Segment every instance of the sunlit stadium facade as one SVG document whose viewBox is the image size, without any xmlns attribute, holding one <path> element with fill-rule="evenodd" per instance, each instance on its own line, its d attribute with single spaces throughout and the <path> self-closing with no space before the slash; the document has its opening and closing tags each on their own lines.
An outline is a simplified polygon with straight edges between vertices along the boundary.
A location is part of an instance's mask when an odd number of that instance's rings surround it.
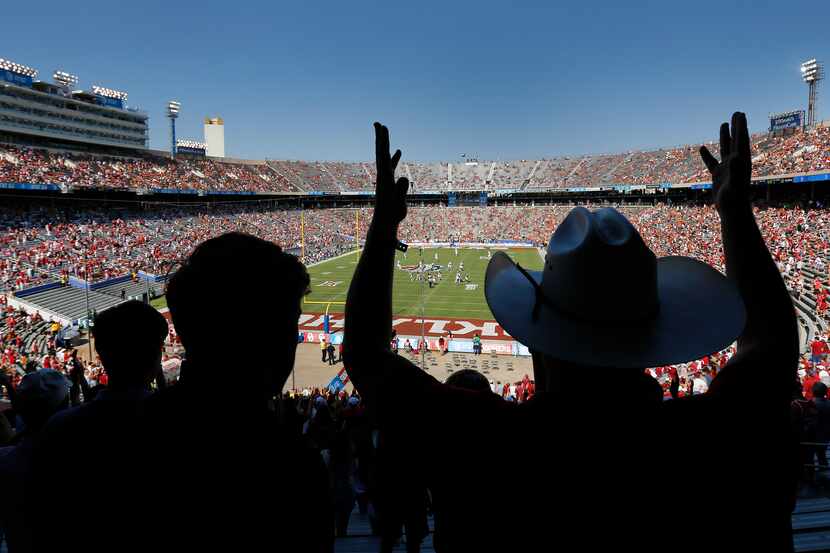
<svg viewBox="0 0 830 553">
<path fill-rule="evenodd" d="M 127 94 L 102 87 L 93 86 L 89 91 L 79 90 L 70 90 L 71 80 L 51 83 L 32 79 L 38 72 L 0 59 L 0 65 L 0 131 L 11 140 L 17 138 L 25 143 L 35 138 L 100 147 L 121 148 L 132 150 L 146 150 L 148 146 L 148 115 L 140 110 L 129 108 L 124 104 Z M 62 80 L 63 72 L 56 72 L 56 81 Z"/>
</svg>

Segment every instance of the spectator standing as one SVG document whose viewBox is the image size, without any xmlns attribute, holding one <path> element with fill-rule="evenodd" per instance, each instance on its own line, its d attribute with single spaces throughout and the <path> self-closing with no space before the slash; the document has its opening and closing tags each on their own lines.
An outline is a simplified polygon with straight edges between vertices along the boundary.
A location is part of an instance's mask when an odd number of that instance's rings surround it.
<svg viewBox="0 0 830 553">
<path fill-rule="evenodd" d="M 40 434 L 50 417 L 68 406 L 70 383 L 61 373 L 50 369 L 42 369 L 25 375 L 12 394 L 13 407 L 22 425 L 18 430 L 12 445 L 0 448 L 0 488 L 3 492 L 3 500 L 0 504 L 0 535 L 4 535 L 10 553 L 27 552 L 32 550 L 32 519 L 25 514 L 31 500 L 32 484 L 36 483 L 31 472 L 33 452 Z M 12 387 L 7 380 L 2 382 L 5 386 Z M 44 504 L 39 504 L 41 512 Z"/>
<path fill-rule="evenodd" d="M 85 404 L 63 411 L 52 418 L 44 429 L 33 458 L 33 479 L 35 483 L 29 507 L 34 523 L 33 538 L 37 551 L 54 551 L 65 547 L 72 550 L 100 551 L 107 550 L 130 534 L 137 533 L 146 522 L 145 501 L 155 471 L 149 470 L 144 458 L 144 402 L 150 394 L 151 383 L 161 375 L 162 347 L 169 328 L 166 321 L 156 309 L 139 301 L 131 300 L 99 313 L 93 330 L 96 350 L 103 366 L 107 384 L 93 395 L 87 385 L 80 362 L 71 376 L 84 390 Z M 93 494 L 81 494 L 73 501 L 73 508 L 52 520 L 36 515 L 54 492 L 50 476 L 57 462 L 69 474 L 80 475 L 94 466 L 98 480 L 112 485 L 102 486 Z M 84 526 L 89 512 L 96 512 L 97 528 L 95 541 L 76 529 Z"/>
<path fill-rule="evenodd" d="M 329 341 L 326 347 L 326 352 L 330 366 L 336 364 L 337 360 L 335 356 L 335 347 L 331 341 Z"/>
<path fill-rule="evenodd" d="M 816 408 L 815 442 L 820 445 L 815 445 L 815 452 L 819 465 L 824 469 L 828 469 L 828 463 L 826 454 L 828 445 L 830 442 L 830 400 L 827 399 L 828 388 L 824 383 L 820 382 L 813 385 L 813 402 Z"/>
<path fill-rule="evenodd" d="M 629 502 L 636 495 L 640 504 L 667 508 L 682 521 L 713 508 L 742 515 L 708 520 L 708 532 L 684 533 L 684 550 L 792 550 L 791 514 L 794 498 L 793 447 L 788 409 L 798 356 L 798 329 L 789 293 L 764 242 L 749 200 L 752 158 L 745 115 L 737 112 L 721 129 L 721 161 L 703 147 L 700 153 L 710 174 L 721 225 L 727 277 L 709 265 L 685 256 L 656 257 L 630 222 L 615 209 L 572 209 L 548 242 L 548 260 L 542 273 L 525 271 L 502 252 L 492 256 L 485 279 L 485 295 L 498 324 L 532 350 L 537 391 L 532 400 L 517 404 L 441 384 L 405 359 L 387 354 L 388 329 L 391 324 L 394 252 L 399 226 L 406 216 L 407 179 L 394 179 L 400 151 L 390 156 L 388 130 L 376 123 L 377 186 L 375 211 L 346 303 L 345 354 L 353 384 L 375 408 L 385 431 L 406 436 L 427 459 L 428 478 L 438 478 L 449 460 L 460 461 L 484 483 L 495 468 L 532 474 L 535 495 L 555 498 L 558 505 L 516 504 L 512 487 L 507 494 L 484 485 L 466 500 L 468 509 L 448 536 L 456 550 L 517 550 L 512 535 L 488 531 L 497 525 L 524 529 L 521 549 L 535 551 L 568 546 L 590 534 L 593 549 L 629 547 L 642 551 L 662 551 L 676 536 L 673 527 L 650 524 Z M 664 401 L 661 388 L 644 368 L 691 361 L 730 345 L 738 337 L 738 350 L 701 397 Z M 665 480 L 653 472 L 654 466 L 717 465 L 706 487 L 666 495 Z M 584 410 L 585 381 L 600 374 L 614 382 L 615 393 L 593 412 Z M 702 420 L 715 421 L 694 442 L 676 429 L 693 427 Z M 608 448 L 620 451 L 613 476 L 602 473 Z M 507 436 L 520 447 L 498 449 L 491 436 Z M 746 390 L 754 389 L 752 410 L 745 409 Z M 766 377 L 762 391 L 754 386 L 760 370 Z M 696 328 L 679 339 L 673 328 Z M 550 443 L 557 443 L 559 454 L 550 457 Z M 604 531 L 596 534 L 596 521 L 601 519 Z"/>
<path fill-rule="evenodd" d="M 167 284 L 167 298 L 173 323 L 187 353 L 178 383 L 156 395 L 147 404 L 149 439 L 148 463 L 155 467 L 176 467 L 156 475 L 154 504 L 177 514 L 176 521 L 164 530 L 164 547 L 170 550 L 247 550 L 263 548 L 263 544 L 276 543 L 285 551 L 330 552 L 333 546 L 334 518 L 328 474 L 320 455 L 304 442 L 294 426 L 281 424 L 276 408 L 276 399 L 294 367 L 302 299 L 309 289 L 310 277 L 299 260 L 272 243 L 243 233 L 229 233 L 200 243 Z M 214 295 L 216 282 L 246 282 L 246 290 L 259 299 L 256 305 L 237 307 L 238 323 L 226 329 L 225 346 L 216 343 L 214 329 L 215 307 L 203 299 Z M 269 344 L 270 353 L 264 360 L 260 349 L 238 350 L 235 343 Z M 205 400 L 216 395 L 217 383 L 221 383 L 222 411 L 211 410 Z"/>
</svg>

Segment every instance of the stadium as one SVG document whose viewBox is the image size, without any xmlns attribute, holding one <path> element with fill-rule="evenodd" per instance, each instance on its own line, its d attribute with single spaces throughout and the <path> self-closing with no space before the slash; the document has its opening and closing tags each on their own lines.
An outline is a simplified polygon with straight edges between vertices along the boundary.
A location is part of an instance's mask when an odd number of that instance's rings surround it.
<svg viewBox="0 0 830 553">
<path fill-rule="evenodd" d="M 86 380 L 101 385 L 106 377 L 90 336 L 97 314 L 133 299 L 153 305 L 167 317 L 169 326 L 162 363 L 166 378 L 175 383 L 186 354 L 167 309 L 166 284 L 197 244 L 227 232 L 240 231 L 274 242 L 300 259 L 308 269 L 310 284 L 298 323 L 298 361 L 283 391 L 303 399 L 353 392 L 340 354 L 320 362 L 321 341 L 341 347 L 346 300 L 374 213 L 377 170 L 374 162 L 226 158 L 222 118 L 206 118 L 204 139 L 177 139 L 175 125 L 186 99 L 166 105 L 172 137 L 169 151 L 150 149 L 148 114 L 128 106 L 128 93 L 95 85 L 81 90 L 78 77 L 57 71 L 51 80 L 38 80 L 39 69 L 0 59 L 0 304 L 2 311 L 2 370 L 16 387 L 28 372 L 44 367 L 66 372 L 73 350 L 86 366 Z M 691 256 L 726 274 L 718 212 L 712 204 L 712 179 L 693 142 L 652 150 L 509 161 L 468 159 L 445 162 L 400 161 L 396 175 L 409 179 L 408 213 L 397 235 L 408 248 L 395 254 L 393 310 L 394 349 L 442 382 L 463 369 L 476 369 L 488 379 L 494 393 L 517 403 L 533 398 L 531 351 L 498 324 L 485 297 L 485 273 L 492 256 L 500 251 L 528 270 L 543 270 L 549 238 L 574 206 L 613 207 L 631 221 L 656 256 Z M 798 110 L 770 115 L 770 130 L 752 135 L 752 195 L 757 223 L 789 292 L 798 319 L 801 385 L 830 380 L 826 358 L 829 327 L 830 263 L 830 121 L 815 121 L 812 104 L 808 113 Z M 705 393 L 714 374 L 737 352 L 734 344 L 696 360 L 673 366 L 647 367 L 669 399 L 676 379 L 681 397 Z M 830 498 L 805 501 L 806 516 L 793 516 L 797 550 L 816 550 L 830 532 Z M 217 324 L 232 314 L 236 304 L 259 301 L 241 283 L 217 281 L 208 302 L 215 305 Z"/>
</svg>

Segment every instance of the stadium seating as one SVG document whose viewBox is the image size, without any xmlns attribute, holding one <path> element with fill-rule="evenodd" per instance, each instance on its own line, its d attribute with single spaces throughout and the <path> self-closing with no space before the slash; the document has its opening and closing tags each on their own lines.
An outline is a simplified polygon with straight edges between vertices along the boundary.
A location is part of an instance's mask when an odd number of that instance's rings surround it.
<svg viewBox="0 0 830 553">
<path fill-rule="evenodd" d="M 265 162 L 227 163 L 209 159 L 146 157 L 122 157 L 84 154 L 13 146 L 0 146 L 0 182 L 52 184 L 67 186 L 141 190 L 170 189 L 290 193 L 319 192 L 337 194 L 346 191 L 372 191 L 375 176 L 373 163 L 289 161 L 269 160 Z M 397 174 L 409 178 L 414 190 L 428 191 L 521 189 L 542 190 L 620 184 L 629 185 L 700 182 L 709 178 L 698 156 L 698 145 L 686 145 L 673 148 L 612 154 L 503 162 L 437 163 L 401 162 Z M 821 125 L 814 129 L 778 137 L 763 133 L 753 136 L 754 172 L 757 177 L 828 170 L 830 166 L 830 127 Z"/>
<path fill-rule="evenodd" d="M 523 160 L 517 161 L 496 162 L 493 164 L 492 175 L 488 180 L 491 184 L 489 188 L 496 189 L 520 189 L 528 182 L 534 170 L 542 161 L 532 161 Z"/>
<path fill-rule="evenodd" d="M 325 169 L 334 179 L 340 190 L 357 191 L 370 191 L 374 189 L 374 176 L 369 174 L 364 165 L 355 163 L 333 162 L 326 162 L 321 164 Z"/>
<path fill-rule="evenodd" d="M 82 319 L 86 317 L 88 304 L 90 311 L 99 312 L 118 304 L 122 301 L 117 297 L 92 291 L 88 292 L 79 288 L 64 286 L 35 293 L 21 298 L 26 302 L 37 309 L 54 313 L 72 320 Z"/>
<path fill-rule="evenodd" d="M 451 190 L 483 190 L 487 188 L 485 185 L 488 180 L 492 164 L 488 163 L 472 163 L 448 164 L 448 171 L 449 179 L 448 188 Z"/>
<path fill-rule="evenodd" d="M 267 210 L 253 207 L 214 208 L 210 213 L 199 208 L 167 208 L 145 212 L 74 209 L 43 209 L 24 212 L 0 207 L 0 290 L 18 290 L 71 277 L 96 282 L 138 270 L 164 277 L 199 242 L 223 232 L 241 230 L 275 241 L 291 251 L 302 251 L 308 264 L 354 250 L 365 234 L 372 209 Z M 827 269 L 830 263 L 830 215 L 826 210 L 758 209 L 757 218 L 801 313 L 805 340 L 830 328 L 830 316 L 823 297 L 829 291 Z M 412 207 L 398 234 L 403 241 L 522 241 L 543 245 L 570 206 L 538 206 L 444 207 Z M 622 208 L 658 255 L 693 255 L 723 271 L 718 217 L 712 208 L 675 206 Z M 94 293 L 117 298 L 123 288 L 127 296 L 140 295 L 148 286 L 143 283 L 113 284 Z M 54 306 L 55 292 L 36 297 Z"/>
</svg>

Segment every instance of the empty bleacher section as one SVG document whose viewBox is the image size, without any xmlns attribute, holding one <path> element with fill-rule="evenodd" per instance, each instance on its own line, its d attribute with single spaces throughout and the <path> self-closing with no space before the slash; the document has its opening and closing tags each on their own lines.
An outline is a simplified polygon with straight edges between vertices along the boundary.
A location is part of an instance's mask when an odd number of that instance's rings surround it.
<svg viewBox="0 0 830 553">
<path fill-rule="evenodd" d="M 534 189 L 540 190 L 566 187 L 565 182 L 566 177 L 571 174 L 582 159 L 577 158 L 561 158 L 557 159 L 541 160 L 525 188 L 529 190 Z"/>
<path fill-rule="evenodd" d="M 331 174 L 324 170 L 320 164 L 315 162 L 295 161 L 272 161 L 271 166 L 277 168 L 288 177 L 306 190 L 319 192 L 336 193 L 341 191 Z"/>
<path fill-rule="evenodd" d="M 151 299 L 163 295 L 164 291 L 164 282 L 151 282 L 147 280 L 142 280 L 136 281 L 126 280 L 123 282 L 118 282 L 95 288 L 94 292 L 120 298 L 122 297 L 122 293 L 125 298 L 143 298 L 145 294 Z"/>
<path fill-rule="evenodd" d="M 492 175 L 490 179 L 491 189 L 520 189 L 529 181 L 531 173 L 539 162 L 522 160 L 523 161 L 513 161 L 497 162 L 493 163 L 493 168 Z"/>
<path fill-rule="evenodd" d="M 93 291 L 89 291 L 69 286 L 59 286 L 31 293 L 19 292 L 15 295 L 28 306 L 44 313 L 55 314 L 62 318 L 73 322 L 86 318 L 88 313 L 99 312 L 122 302 L 121 298 Z"/>
<path fill-rule="evenodd" d="M 348 191 L 374 191 L 374 177 L 369 175 L 361 164 L 354 163 L 334 162 L 325 162 L 322 165 L 334 179 L 340 189 Z"/>
<path fill-rule="evenodd" d="M 425 191 L 435 191 L 446 190 L 449 177 L 449 167 L 447 163 L 435 164 L 431 164 L 409 163 L 411 178 L 418 190 Z"/>
<path fill-rule="evenodd" d="M 449 183 L 448 188 L 451 190 L 481 190 L 486 189 L 485 183 L 491 168 L 491 163 L 486 163 L 471 162 L 467 163 L 456 163 L 448 165 Z"/>
</svg>

